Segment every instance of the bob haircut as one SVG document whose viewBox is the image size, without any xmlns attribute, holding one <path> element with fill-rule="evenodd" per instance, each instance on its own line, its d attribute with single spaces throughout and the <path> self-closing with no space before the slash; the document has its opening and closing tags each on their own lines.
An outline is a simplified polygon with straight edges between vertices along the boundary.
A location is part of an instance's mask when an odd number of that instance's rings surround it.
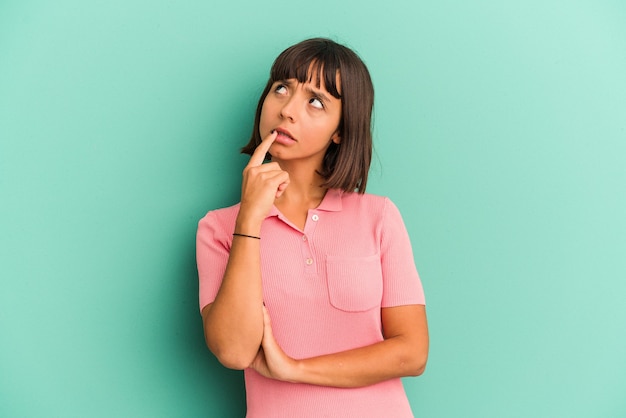
<svg viewBox="0 0 626 418">
<path fill-rule="evenodd" d="M 352 50 L 329 39 L 321 38 L 314 38 L 303 41 L 284 50 L 273 63 L 268 81 L 257 105 L 253 129 L 249 143 L 241 149 L 242 153 L 251 155 L 262 139 L 258 130 L 263 103 L 273 84 L 278 81 L 295 79 L 300 83 L 310 82 L 315 79 L 318 89 L 322 79 L 327 90 L 333 97 L 341 100 L 342 111 L 338 129 L 341 140 L 339 144 L 331 143 L 324 157 L 320 174 L 325 180 L 324 187 L 341 189 L 346 192 L 365 192 L 372 155 L 372 140 L 371 123 L 374 95 L 374 89 L 368 69 L 360 58 Z"/>
</svg>

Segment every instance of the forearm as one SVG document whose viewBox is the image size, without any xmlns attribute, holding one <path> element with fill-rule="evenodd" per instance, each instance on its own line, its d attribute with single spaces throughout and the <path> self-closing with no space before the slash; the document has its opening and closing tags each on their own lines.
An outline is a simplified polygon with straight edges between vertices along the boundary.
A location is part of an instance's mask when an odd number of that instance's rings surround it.
<svg viewBox="0 0 626 418">
<path fill-rule="evenodd" d="M 343 352 L 295 361 L 293 375 L 288 377 L 290 381 L 324 386 L 345 387 L 355 387 L 366 386 L 390 379 L 399 377 L 420 375 L 424 371 L 427 355 L 427 349 L 409 341 L 405 337 L 399 336 L 368 346 Z"/>
<path fill-rule="evenodd" d="M 246 368 L 254 358 L 260 346 L 263 334 L 262 290 L 260 266 L 260 240 L 244 237 L 234 237 L 228 262 L 220 289 L 214 301 L 203 315 L 206 340 L 209 347 L 219 360 L 227 367 L 238 369 Z M 259 234 L 255 228 L 251 227 L 244 232 L 251 234 Z"/>
</svg>

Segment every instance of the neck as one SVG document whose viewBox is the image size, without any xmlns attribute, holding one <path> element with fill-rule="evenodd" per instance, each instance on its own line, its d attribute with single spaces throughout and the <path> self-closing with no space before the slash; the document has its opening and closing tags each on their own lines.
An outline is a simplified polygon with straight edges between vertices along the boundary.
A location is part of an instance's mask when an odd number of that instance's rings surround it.
<svg viewBox="0 0 626 418">
<path fill-rule="evenodd" d="M 323 198 L 327 189 L 322 186 L 324 179 L 319 175 L 315 169 L 295 163 L 291 164 L 287 162 L 278 161 L 282 169 L 289 173 L 289 184 L 282 195 L 277 200 L 277 205 L 303 205 L 312 208 L 317 206 Z"/>
</svg>

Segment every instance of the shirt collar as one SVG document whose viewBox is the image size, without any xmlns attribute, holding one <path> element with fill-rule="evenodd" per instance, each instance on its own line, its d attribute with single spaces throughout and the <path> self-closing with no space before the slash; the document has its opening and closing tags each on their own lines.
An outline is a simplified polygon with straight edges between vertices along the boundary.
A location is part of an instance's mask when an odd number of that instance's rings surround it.
<svg viewBox="0 0 626 418">
<path fill-rule="evenodd" d="M 316 208 L 317 210 L 330 211 L 334 212 L 342 210 L 342 197 L 343 191 L 339 189 L 328 189 L 320 205 Z"/>
<path fill-rule="evenodd" d="M 319 206 L 312 210 L 318 210 L 332 212 L 342 211 L 342 199 L 343 191 L 339 189 L 328 189 L 326 193 Z M 266 217 L 278 216 L 282 213 L 274 206 L 273 205 Z"/>
</svg>

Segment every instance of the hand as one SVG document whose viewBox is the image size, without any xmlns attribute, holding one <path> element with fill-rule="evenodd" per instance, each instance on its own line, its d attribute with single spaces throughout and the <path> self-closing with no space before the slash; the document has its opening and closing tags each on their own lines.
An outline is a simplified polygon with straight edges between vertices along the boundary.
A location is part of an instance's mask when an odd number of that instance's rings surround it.
<svg viewBox="0 0 626 418">
<path fill-rule="evenodd" d="M 286 355 L 276 341 L 272 333 L 271 322 L 267 309 L 263 306 L 264 322 L 264 332 L 261 347 L 250 367 L 265 377 L 283 381 L 296 382 L 295 375 L 297 368 L 297 361 Z"/>
<path fill-rule="evenodd" d="M 260 224 L 264 220 L 272 206 L 275 199 L 281 195 L 289 184 L 289 174 L 281 169 L 277 162 L 273 162 L 262 164 L 269 149 L 276 138 L 277 132 L 273 131 L 257 147 L 243 171 L 242 190 L 240 213 L 247 220 L 255 221 Z M 249 233 L 255 231 L 246 231 Z"/>
</svg>

